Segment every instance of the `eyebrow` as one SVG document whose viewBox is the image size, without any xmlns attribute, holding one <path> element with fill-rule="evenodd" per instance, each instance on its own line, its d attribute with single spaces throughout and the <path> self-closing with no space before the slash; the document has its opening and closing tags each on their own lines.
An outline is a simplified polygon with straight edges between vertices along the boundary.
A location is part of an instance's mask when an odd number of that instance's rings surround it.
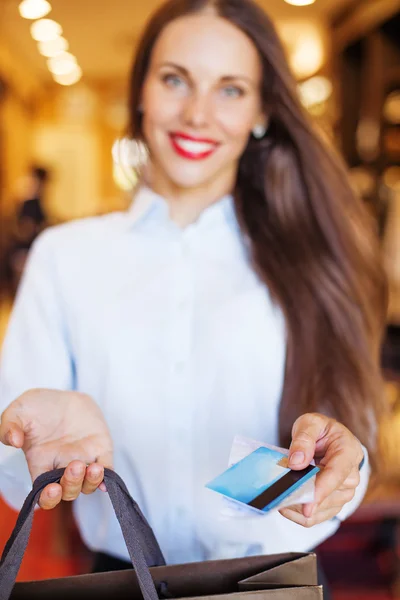
<svg viewBox="0 0 400 600">
<path fill-rule="evenodd" d="M 184 67 L 176 63 L 170 62 L 159 63 L 158 68 L 167 67 L 173 68 L 180 72 L 185 76 L 190 78 L 190 74 L 188 70 Z M 238 74 L 236 75 L 226 75 L 220 78 L 220 82 L 227 82 L 239 79 L 246 80 L 249 84 L 254 86 L 255 84 L 250 78 L 244 75 Z"/>
</svg>

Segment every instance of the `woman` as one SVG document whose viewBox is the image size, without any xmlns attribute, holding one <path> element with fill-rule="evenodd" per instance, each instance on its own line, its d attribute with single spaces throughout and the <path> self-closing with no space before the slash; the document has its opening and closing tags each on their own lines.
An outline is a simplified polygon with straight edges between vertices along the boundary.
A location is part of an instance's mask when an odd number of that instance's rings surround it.
<svg viewBox="0 0 400 600">
<path fill-rule="evenodd" d="M 32 478 L 54 466 L 68 466 L 60 485 L 54 483 L 43 491 L 40 502 L 44 509 L 77 497 L 74 509 L 84 541 L 111 564 L 112 558 L 129 560 L 106 495 L 92 492 L 103 485 L 103 465 L 113 466 L 122 476 L 153 527 L 169 563 L 251 554 L 311 549 L 336 530 L 340 521 L 356 508 L 365 492 L 369 471 L 367 456 L 373 459 L 375 431 L 382 403 L 378 357 L 385 312 L 385 285 L 375 240 L 358 199 L 354 198 L 341 163 L 317 136 L 302 108 L 278 38 L 269 20 L 255 4 L 244 0 L 172 0 L 163 5 L 150 22 L 140 43 L 131 81 L 130 135 L 149 146 L 151 188 L 141 187 L 130 211 L 50 229 L 36 242 L 12 316 L 4 348 L 1 378 L 1 441 L 15 448 L 3 448 L 0 483 L 5 499 L 18 506 L 31 483 L 16 448 L 23 448 Z M 219 502 L 203 485 L 226 467 L 233 436 L 238 433 L 273 444 L 290 445 L 291 467 L 303 469 L 315 456 L 325 468 L 317 481 L 314 503 L 285 509 L 262 519 L 221 519 Z"/>
</svg>

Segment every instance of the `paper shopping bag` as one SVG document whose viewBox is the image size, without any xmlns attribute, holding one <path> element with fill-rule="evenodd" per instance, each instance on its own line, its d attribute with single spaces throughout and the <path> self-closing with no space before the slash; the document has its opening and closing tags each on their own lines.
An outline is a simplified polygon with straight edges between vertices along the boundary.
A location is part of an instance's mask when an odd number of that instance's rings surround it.
<svg viewBox="0 0 400 600">
<path fill-rule="evenodd" d="M 0 600 L 165 600 L 170 599 L 183 600 L 187 598 L 222 600 L 323 600 L 322 588 L 317 585 L 316 558 L 314 554 L 292 553 L 166 566 L 162 553 L 152 530 L 138 506 L 129 493 L 124 483 L 116 473 L 106 469 L 104 477 L 108 492 L 123 534 L 133 566 L 132 570 L 104 573 L 90 574 L 51 580 L 14 583 L 29 539 L 35 506 L 44 487 L 50 483 L 59 482 L 65 469 L 60 469 L 44 474 L 37 478 L 22 508 L 13 532 L 5 547 L 0 564 Z"/>
</svg>

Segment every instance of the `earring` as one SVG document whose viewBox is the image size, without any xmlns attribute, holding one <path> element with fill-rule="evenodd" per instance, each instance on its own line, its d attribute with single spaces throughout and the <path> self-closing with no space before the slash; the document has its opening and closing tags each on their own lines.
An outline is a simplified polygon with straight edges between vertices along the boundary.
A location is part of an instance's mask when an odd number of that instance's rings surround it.
<svg viewBox="0 0 400 600">
<path fill-rule="evenodd" d="M 267 130 L 266 126 L 262 124 L 258 124 L 253 127 L 252 132 L 253 136 L 257 139 L 259 139 L 263 138 Z"/>
<path fill-rule="evenodd" d="M 141 140 L 125 138 L 117 139 L 112 148 L 113 159 L 115 163 L 123 168 L 133 169 L 136 174 L 140 174 L 141 171 L 147 163 L 149 158 L 149 151 L 146 144 Z"/>
</svg>

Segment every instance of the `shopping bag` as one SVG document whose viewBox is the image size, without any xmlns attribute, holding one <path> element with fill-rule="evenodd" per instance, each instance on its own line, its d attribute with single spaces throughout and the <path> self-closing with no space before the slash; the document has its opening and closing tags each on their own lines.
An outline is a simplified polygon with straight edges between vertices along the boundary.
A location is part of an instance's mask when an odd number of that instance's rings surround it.
<svg viewBox="0 0 400 600">
<path fill-rule="evenodd" d="M 35 506 L 44 487 L 50 483 L 59 482 L 65 469 L 59 469 L 42 475 L 36 479 L 18 517 L 16 525 L 6 545 L 0 564 L 0 600 L 158 600 L 194 598 L 212 600 L 323 600 L 322 588 L 317 585 L 316 558 L 314 554 L 291 553 L 278 555 L 260 556 L 166 566 L 162 553 L 153 532 L 137 504 L 130 495 L 122 479 L 113 471 L 106 469 L 104 477 L 108 492 L 125 540 L 133 566 L 132 570 L 91 574 L 33 582 L 15 582 L 29 538 Z"/>
</svg>

